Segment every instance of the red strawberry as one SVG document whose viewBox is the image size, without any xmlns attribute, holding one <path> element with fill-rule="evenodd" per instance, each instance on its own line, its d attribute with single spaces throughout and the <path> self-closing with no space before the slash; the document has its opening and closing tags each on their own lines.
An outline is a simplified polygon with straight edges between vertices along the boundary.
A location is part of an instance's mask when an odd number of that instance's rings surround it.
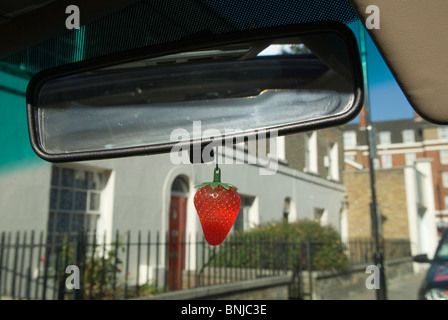
<svg viewBox="0 0 448 320">
<path fill-rule="evenodd" d="M 199 188 L 194 197 L 194 204 L 198 214 L 206 241 L 210 244 L 216 246 L 223 242 L 232 227 L 240 209 L 241 201 L 236 187 L 230 184 L 220 182 L 220 168 L 216 167 L 214 173 L 214 181 L 200 184 L 195 188 Z"/>
</svg>

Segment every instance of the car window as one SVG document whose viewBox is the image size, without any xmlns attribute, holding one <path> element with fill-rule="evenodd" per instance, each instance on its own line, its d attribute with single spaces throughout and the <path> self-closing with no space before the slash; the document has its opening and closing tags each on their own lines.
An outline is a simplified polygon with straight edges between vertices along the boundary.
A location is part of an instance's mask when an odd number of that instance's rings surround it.
<svg viewBox="0 0 448 320">
<path fill-rule="evenodd" d="M 448 260 L 448 232 L 442 239 L 438 249 L 435 255 L 435 260 Z"/>
<path fill-rule="evenodd" d="M 172 0 L 158 2 L 140 1 L 119 11 L 82 26 L 78 29 L 74 29 L 29 48 L 15 52 L 3 58 L 6 62 L 21 66 L 22 68 L 33 72 L 104 55 L 149 46 L 177 41 L 181 39 L 196 39 L 202 36 L 227 34 L 235 31 L 239 31 L 278 26 L 323 21 L 332 21 L 350 23 L 358 20 L 357 15 L 348 1 L 341 0 L 333 1 L 316 1 L 312 4 L 302 1 L 287 0 L 279 2 L 237 1 L 222 1 L 216 0 L 194 1 L 181 1 Z M 306 6 L 308 10 L 296 10 L 301 6 Z M 272 14 L 274 11 L 282 14 Z M 131 27 L 133 32 L 128 32 Z"/>
</svg>

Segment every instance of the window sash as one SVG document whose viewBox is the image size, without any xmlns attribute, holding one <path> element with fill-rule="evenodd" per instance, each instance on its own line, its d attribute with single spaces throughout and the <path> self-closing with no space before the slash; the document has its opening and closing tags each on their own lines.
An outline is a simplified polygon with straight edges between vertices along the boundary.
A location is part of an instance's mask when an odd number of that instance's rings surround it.
<svg viewBox="0 0 448 320">
<path fill-rule="evenodd" d="M 438 135 L 439 139 L 448 139 L 448 128 L 446 127 L 441 127 L 439 128 L 438 129 Z"/>
<path fill-rule="evenodd" d="M 61 233 L 85 231 L 85 232 L 92 231 L 96 228 L 96 224 L 100 214 L 90 214 L 74 212 L 50 211 L 48 226 L 51 233 Z"/>
<path fill-rule="evenodd" d="M 388 154 L 386 154 L 381 156 L 381 162 L 382 168 L 391 168 L 392 166 L 392 155 Z"/>
<path fill-rule="evenodd" d="M 442 175 L 442 183 L 444 188 L 448 188 L 448 172 L 443 172 Z"/>
<path fill-rule="evenodd" d="M 440 150 L 440 160 L 441 164 L 448 164 L 448 150 Z"/>
<path fill-rule="evenodd" d="M 100 214 L 101 193 L 104 186 L 104 177 L 102 172 L 85 170 L 74 168 L 53 166 L 52 173 L 50 195 L 50 215 L 48 223 L 49 233 L 79 232 L 82 229 L 86 231 L 96 228 L 96 224 Z"/>
<path fill-rule="evenodd" d="M 343 136 L 344 148 L 352 148 L 356 147 L 356 133 L 353 131 L 346 131 L 348 132 L 344 132 Z"/>
<path fill-rule="evenodd" d="M 50 209 L 63 212 L 71 212 L 100 213 L 100 205 L 101 193 L 97 191 L 90 190 L 76 189 L 72 189 L 63 187 L 59 188 L 55 187 L 52 187 L 50 197 Z"/>
<path fill-rule="evenodd" d="M 339 180 L 339 170 L 338 147 L 338 143 L 332 143 L 329 145 L 328 152 L 328 157 L 329 161 L 328 168 L 328 175 L 330 179 L 335 180 Z"/>
<path fill-rule="evenodd" d="M 406 165 L 413 165 L 415 160 L 416 160 L 416 154 L 414 153 L 406 153 L 405 156 L 405 161 Z"/>
<path fill-rule="evenodd" d="M 379 140 L 379 144 L 383 145 L 384 144 L 391 144 L 391 133 L 387 131 L 382 131 L 384 132 L 379 132 L 379 136 L 378 134 Z"/>
<path fill-rule="evenodd" d="M 448 209 L 448 196 L 445 196 L 444 199 L 444 209 Z"/>
<path fill-rule="evenodd" d="M 312 133 L 307 133 L 305 136 L 305 167 L 304 167 L 306 171 L 311 172 L 317 173 L 317 139 L 316 132 L 310 132 Z"/>
<path fill-rule="evenodd" d="M 414 130 L 403 130 L 402 133 L 403 142 L 406 143 L 411 143 L 415 142 L 415 135 Z"/>
</svg>

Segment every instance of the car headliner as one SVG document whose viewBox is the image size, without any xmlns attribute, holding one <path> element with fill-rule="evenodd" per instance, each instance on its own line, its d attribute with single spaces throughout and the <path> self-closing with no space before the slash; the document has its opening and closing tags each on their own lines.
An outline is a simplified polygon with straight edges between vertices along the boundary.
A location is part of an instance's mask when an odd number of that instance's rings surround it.
<svg viewBox="0 0 448 320">
<path fill-rule="evenodd" d="M 448 124 L 448 92 L 447 88 L 448 80 L 448 60 L 447 56 L 448 48 L 448 20 L 446 16 L 448 12 L 448 0 L 410 0 L 402 1 L 380 0 L 373 1 L 359 0 L 350 0 L 364 20 L 371 14 L 366 12 L 366 7 L 373 3 L 380 8 L 380 29 L 367 30 L 372 38 L 411 105 L 422 117 L 432 122 L 443 124 Z"/>
<path fill-rule="evenodd" d="M 404 1 L 376 0 L 374 4 L 380 9 L 380 29 L 367 30 L 372 38 L 411 105 L 419 115 L 429 121 L 441 124 L 448 124 L 448 108 L 445 103 L 448 99 L 448 92 L 445 88 L 448 81 L 448 60 L 446 56 L 448 49 L 447 35 L 448 31 L 448 20 L 446 16 L 448 9 L 448 0 L 407 0 L 404 5 Z M 0 58 L 12 53 L 48 39 L 67 31 L 65 27 L 65 20 L 67 16 L 65 9 L 68 5 L 76 4 L 82 8 L 81 24 L 86 24 L 139 1 L 135 0 L 80 0 L 76 1 L 68 0 L 4 0 L 0 5 L 0 36 L 2 43 L 0 50 Z M 363 21 L 369 17 L 371 13 L 365 11 L 372 1 L 360 0 L 349 0 Z"/>
</svg>

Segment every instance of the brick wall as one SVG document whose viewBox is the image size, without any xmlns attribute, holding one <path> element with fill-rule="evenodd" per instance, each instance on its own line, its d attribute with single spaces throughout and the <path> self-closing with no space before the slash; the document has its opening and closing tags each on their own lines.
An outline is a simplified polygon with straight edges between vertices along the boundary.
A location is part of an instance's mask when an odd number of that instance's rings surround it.
<svg viewBox="0 0 448 320">
<path fill-rule="evenodd" d="M 333 127 L 317 131 L 317 143 L 318 175 L 326 180 L 329 174 L 329 169 L 324 166 L 324 156 L 328 155 L 328 148 L 331 143 L 338 143 L 338 154 L 339 176 L 339 182 L 343 183 L 344 158 L 343 139 L 343 127 Z M 303 171 L 305 166 L 305 137 L 306 133 L 299 133 L 297 134 L 288 135 L 285 137 L 286 159 L 290 167 Z"/>
<path fill-rule="evenodd" d="M 390 239 L 409 239 L 409 233 L 406 198 L 406 193 L 403 168 L 393 168 L 389 169 L 381 169 L 376 171 L 376 191 L 378 207 L 383 220 L 383 233 L 385 238 Z M 372 236 L 371 229 L 370 212 L 369 205 L 371 201 L 370 176 L 369 171 L 363 170 L 361 171 L 346 171 L 344 174 L 345 185 L 347 189 L 348 207 L 348 225 L 350 238 L 363 237 L 368 237 Z"/>
<path fill-rule="evenodd" d="M 423 131 L 423 139 L 426 140 L 437 140 L 438 138 L 438 128 L 436 127 L 431 127 L 429 128 L 424 128 Z"/>
<path fill-rule="evenodd" d="M 290 167 L 303 171 L 305 164 L 305 133 L 296 134 L 288 135 L 285 138 L 286 159 Z"/>
</svg>

